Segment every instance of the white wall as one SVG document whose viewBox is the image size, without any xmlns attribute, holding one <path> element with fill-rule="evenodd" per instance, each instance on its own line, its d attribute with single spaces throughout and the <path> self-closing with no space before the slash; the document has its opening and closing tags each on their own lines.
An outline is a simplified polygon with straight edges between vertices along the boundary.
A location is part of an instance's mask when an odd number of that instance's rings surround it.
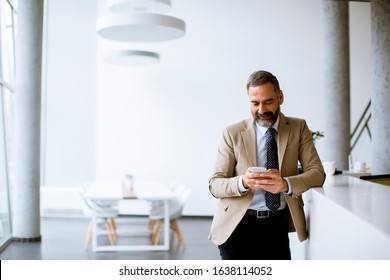
<svg viewBox="0 0 390 280">
<path fill-rule="evenodd" d="M 47 14 L 46 15 L 45 54 L 43 91 L 42 138 L 43 144 L 42 167 L 42 185 L 65 185 L 80 184 L 95 177 L 95 103 L 96 49 L 95 18 L 96 18 L 96 0 L 70 1 L 54 0 L 45 1 Z"/>
<path fill-rule="evenodd" d="M 187 23 L 186 37 L 173 41 L 149 44 L 129 44 L 112 42 L 97 37 L 92 27 L 95 22 L 90 8 L 97 5 L 91 0 L 82 3 L 87 6 L 80 8 L 80 2 L 50 0 L 60 6 L 52 10 L 52 17 L 61 12 L 61 7 L 74 9 L 74 17 L 81 16 L 63 27 L 58 26 L 61 35 L 49 42 L 49 62 L 58 73 L 57 79 L 48 77 L 48 100 L 52 99 L 47 119 L 47 155 L 46 176 L 48 183 L 65 183 L 91 179 L 118 180 L 126 172 L 134 174 L 136 178 L 158 179 L 167 184 L 174 180 L 185 183 L 193 190 L 184 213 L 210 216 L 213 212 L 215 201 L 208 192 L 208 180 L 213 167 L 222 130 L 225 126 L 251 116 L 244 86 L 248 77 L 254 70 L 263 69 L 271 71 L 278 77 L 285 94 L 285 101 L 281 110 L 287 115 L 305 118 L 312 130 L 323 130 L 327 110 L 322 106 L 325 96 L 321 96 L 320 37 L 320 1 L 305 0 L 247 1 L 200 0 L 172 1 L 172 8 L 169 14 L 181 18 Z M 369 3 L 360 3 L 351 8 L 351 18 L 354 31 L 351 35 L 351 45 L 359 45 L 359 49 L 352 52 L 352 105 L 365 107 L 366 102 L 360 103 L 360 95 L 367 95 L 369 75 L 366 76 L 369 61 Z M 162 61 L 156 65 L 135 68 L 109 65 L 101 60 L 105 51 L 121 47 L 158 51 Z M 78 54 L 75 58 L 69 48 L 62 49 L 61 55 L 67 58 L 58 60 L 59 49 L 71 41 L 78 42 Z M 358 108 L 352 110 L 354 121 L 362 109 Z M 97 41 L 96 62 L 90 59 L 95 49 Z M 60 79 L 65 76 L 82 77 L 86 79 Z M 94 73 L 96 76 L 96 90 L 92 85 Z M 59 121 L 54 118 L 59 112 L 63 118 Z M 321 140 L 317 146 L 321 155 Z M 95 68 L 96 63 L 96 73 L 88 72 Z M 363 28 L 364 32 L 360 34 L 358 30 Z M 66 34 L 64 29 L 73 31 Z"/>
</svg>

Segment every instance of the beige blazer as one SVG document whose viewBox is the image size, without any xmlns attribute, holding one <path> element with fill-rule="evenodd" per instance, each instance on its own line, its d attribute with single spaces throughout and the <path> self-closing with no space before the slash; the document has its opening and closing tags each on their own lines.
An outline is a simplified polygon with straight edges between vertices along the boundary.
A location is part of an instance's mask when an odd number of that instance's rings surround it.
<svg viewBox="0 0 390 280">
<path fill-rule="evenodd" d="M 248 167 L 258 165 L 254 118 L 241 121 L 226 128 L 223 133 L 223 138 L 219 147 L 214 171 L 209 182 L 210 191 L 213 196 L 219 199 L 211 227 L 209 239 L 217 245 L 224 244 L 244 215 L 253 198 L 254 191 L 250 190 L 243 195 L 238 188 L 238 179 L 240 175 L 244 175 Z M 279 169 L 283 177 L 288 177 L 292 187 L 292 195 L 285 195 L 289 212 L 289 230 L 297 232 L 299 240 L 303 241 L 307 238 L 306 223 L 301 194 L 310 188 L 322 186 L 325 178 L 322 165 L 314 144 L 311 133 L 304 120 L 285 116 L 280 113 L 280 118 L 277 141 L 278 145 Z M 304 171 L 298 175 L 298 159 Z"/>
</svg>

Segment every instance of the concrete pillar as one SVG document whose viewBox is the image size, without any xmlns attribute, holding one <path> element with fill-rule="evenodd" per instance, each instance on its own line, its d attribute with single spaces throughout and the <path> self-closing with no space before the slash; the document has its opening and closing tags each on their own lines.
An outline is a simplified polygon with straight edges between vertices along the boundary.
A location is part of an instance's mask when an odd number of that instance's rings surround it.
<svg viewBox="0 0 390 280">
<path fill-rule="evenodd" d="M 322 88 L 325 102 L 326 114 L 324 117 L 326 121 L 326 125 L 324 131 L 324 136 L 325 151 L 323 160 L 331 161 L 336 161 L 337 169 L 348 170 L 348 156 L 350 152 L 350 92 L 349 59 L 349 9 L 347 1 L 331 1 L 323 0 L 321 8 L 322 38 L 322 58 L 323 83 Z"/>
<path fill-rule="evenodd" d="M 16 86 L 15 97 L 15 180 L 12 190 L 13 206 L 13 236 L 15 240 L 24 241 L 37 241 L 41 239 L 40 228 L 40 124 L 41 100 L 42 44 L 43 22 L 43 14 L 44 0 L 18 0 L 18 7 L 17 15 L 16 50 L 15 55 L 16 63 L 15 82 Z"/>
<path fill-rule="evenodd" d="M 372 73 L 371 77 L 372 85 L 372 117 L 370 124 L 372 131 L 372 174 L 390 174 L 390 0 L 371 0 L 371 23 L 372 57 Z"/>
</svg>

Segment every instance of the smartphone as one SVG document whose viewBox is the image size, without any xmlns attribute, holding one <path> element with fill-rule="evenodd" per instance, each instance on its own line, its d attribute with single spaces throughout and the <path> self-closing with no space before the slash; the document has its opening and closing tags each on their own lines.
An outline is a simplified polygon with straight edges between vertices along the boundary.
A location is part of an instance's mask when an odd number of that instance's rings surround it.
<svg viewBox="0 0 390 280">
<path fill-rule="evenodd" d="M 255 173 L 263 173 L 267 171 L 268 170 L 264 167 L 252 167 L 252 172 Z"/>
</svg>

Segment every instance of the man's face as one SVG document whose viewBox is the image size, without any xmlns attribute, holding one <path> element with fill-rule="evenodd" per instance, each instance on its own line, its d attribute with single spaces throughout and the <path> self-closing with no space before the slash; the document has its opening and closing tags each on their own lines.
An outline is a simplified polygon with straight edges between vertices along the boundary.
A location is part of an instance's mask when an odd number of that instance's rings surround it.
<svg viewBox="0 0 390 280">
<path fill-rule="evenodd" d="M 249 87 L 248 93 L 251 105 L 251 109 L 252 113 L 255 118 L 256 122 L 261 126 L 266 127 L 271 127 L 275 123 L 280 112 L 280 106 L 283 102 L 283 94 L 281 90 L 278 94 L 275 93 L 273 85 L 271 83 L 267 83 L 262 85 L 254 87 Z"/>
</svg>

